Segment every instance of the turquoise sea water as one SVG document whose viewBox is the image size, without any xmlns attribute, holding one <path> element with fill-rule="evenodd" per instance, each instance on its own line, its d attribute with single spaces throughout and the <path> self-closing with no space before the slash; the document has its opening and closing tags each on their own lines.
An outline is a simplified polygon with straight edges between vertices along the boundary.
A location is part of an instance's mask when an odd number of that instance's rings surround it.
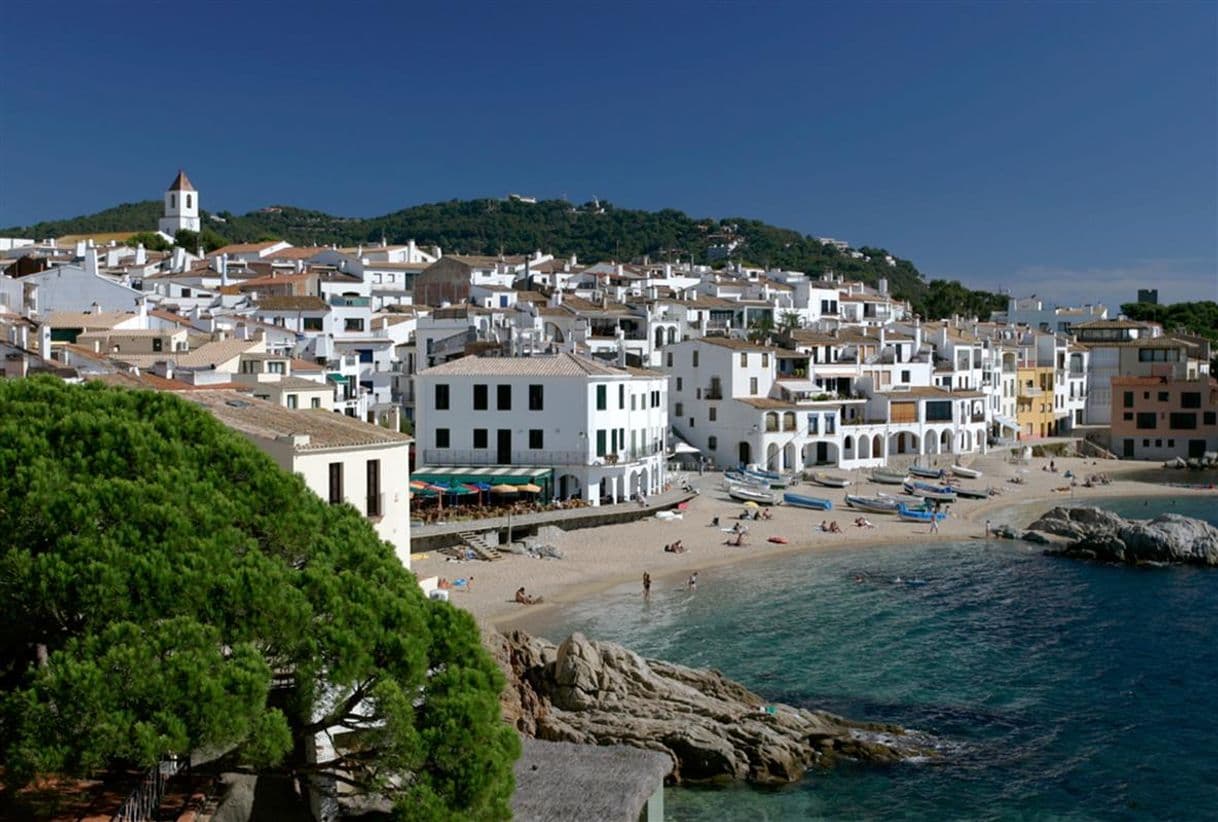
<svg viewBox="0 0 1218 822">
<path fill-rule="evenodd" d="M 644 654 L 695 666 L 716 667 L 769 699 L 925 730 L 939 738 L 944 752 L 939 762 L 882 767 L 843 766 L 779 790 L 673 788 L 666 791 L 666 815 L 673 820 L 905 819 L 1218 819 L 1218 570 L 1130 569 L 1044 557 L 1035 545 L 977 540 L 934 545 L 911 545 L 784 558 L 702 573 L 694 594 L 675 584 L 657 586 L 647 604 L 636 589 L 613 591 L 555 613 L 539 631 L 557 640 L 573 630 L 620 642 Z M 1128 516 L 1148 516 L 1166 509 L 1218 522 L 1218 496 L 1171 501 L 1113 500 L 1102 504 Z"/>
</svg>

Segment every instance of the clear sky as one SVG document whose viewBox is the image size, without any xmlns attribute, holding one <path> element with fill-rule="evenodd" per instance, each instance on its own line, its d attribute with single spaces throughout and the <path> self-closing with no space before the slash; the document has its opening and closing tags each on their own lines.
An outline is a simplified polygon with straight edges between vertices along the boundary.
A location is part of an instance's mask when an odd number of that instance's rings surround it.
<svg viewBox="0 0 1218 822">
<path fill-rule="evenodd" d="M 630 208 L 676 207 L 697 216 L 749 216 L 810 233 L 888 248 L 933 276 L 1066 301 L 1127 301 L 1138 285 L 1158 284 L 1166 301 L 1218 297 L 1218 3 L 539 3 L 68 3 L 5 0 L 0 28 L 0 226 L 75 215 L 123 202 L 159 197 L 180 165 L 188 170 L 206 209 L 242 212 L 275 202 L 365 217 L 424 202 L 517 192 L 583 201 L 595 195 Z"/>
</svg>

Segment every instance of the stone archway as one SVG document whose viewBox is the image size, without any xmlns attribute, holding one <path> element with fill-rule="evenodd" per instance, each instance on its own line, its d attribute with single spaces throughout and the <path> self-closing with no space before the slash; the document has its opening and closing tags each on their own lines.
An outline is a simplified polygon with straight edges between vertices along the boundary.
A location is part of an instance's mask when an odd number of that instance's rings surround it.
<svg viewBox="0 0 1218 822">
<path fill-rule="evenodd" d="M 799 467 L 799 463 L 797 459 L 797 449 L 793 442 L 786 444 L 783 450 L 783 461 L 785 470 L 795 470 Z"/>
<path fill-rule="evenodd" d="M 657 349 L 663 347 L 665 340 L 664 329 L 661 327 L 656 327 L 654 336 L 655 340 L 654 344 Z"/>
<path fill-rule="evenodd" d="M 951 431 L 946 429 L 941 433 L 940 452 L 945 454 L 949 454 L 953 452 L 953 436 Z"/>
<path fill-rule="evenodd" d="M 858 459 L 870 459 L 872 455 L 871 452 L 871 439 L 865 435 L 858 438 Z"/>
<path fill-rule="evenodd" d="M 884 438 L 879 434 L 875 434 L 872 439 L 872 457 L 874 458 L 881 459 L 885 457 L 884 448 Z"/>
<path fill-rule="evenodd" d="M 582 496 L 583 489 L 579 477 L 573 474 L 564 474 L 558 477 L 557 492 L 560 499 L 569 499 Z"/>
<path fill-rule="evenodd" d="M 938 444 L 939 442 L 938 433 L 932 430 L 928 430 L 925 435 L 924 440 L 924 446 L 923 453 L 927 455 L 938 454 Z"/>
<path fill-rule="evenodd" d="M 782 467 L 780 464 L 780 451 L 779 446 L 775 443 L 771 443 L 767 448 L 765 470 L 774 471 L 779 471 Z"/>
<path fill-rule="evenodd" d="M 843 440 L 842 449 L 842 459 L 851 460 L 855 458 L 854 447 L 854 437 L 848 434 Z"/>
<path fill-rule="evenodd" d="M 667 334 L 669 344 L 674 344 L 678 341 L 677 336 L 678 330 L 675 326 L 668 329 L 668 336 Z"/>
<path fill-rule="evenodd" d="M 751 447 L 749 443 L 745 441 L 741 441 L 738 445 L 738 463 L 742 466 L 746 466 L 750 464 L 752 460 L 751 455 Z"/>
</svg>

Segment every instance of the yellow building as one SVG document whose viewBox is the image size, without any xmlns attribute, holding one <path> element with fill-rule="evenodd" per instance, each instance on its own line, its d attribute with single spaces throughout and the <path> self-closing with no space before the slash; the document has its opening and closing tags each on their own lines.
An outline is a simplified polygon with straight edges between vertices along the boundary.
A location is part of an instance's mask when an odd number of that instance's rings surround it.
<svg viewBox="0 0 1218 822">
<path fill-rule="evenodd" d="M 1017 369 L 1017 387 L 1016 418 L 1020 428 L 1020 439 L 1054 436 L 1057 432 L 1054 404 L 1054 368 L 1050 366 L 1026 366 L 1020 365 Z"/>
</svg>

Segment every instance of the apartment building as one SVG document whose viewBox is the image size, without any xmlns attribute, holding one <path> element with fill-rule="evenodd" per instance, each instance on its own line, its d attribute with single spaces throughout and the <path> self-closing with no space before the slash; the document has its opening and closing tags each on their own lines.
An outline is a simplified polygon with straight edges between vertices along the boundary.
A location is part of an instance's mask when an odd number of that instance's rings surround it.
<svg viewBox="0 0 1218 822">
<path fill-rule="evenodd" d="M 1113 449 L 1122 457 L 1128 459 L 1166 460 L 1178 457 L 1199 458 L 1208 452 L 1218 452 L 1218 382 L 1209 377 L 1181 378 L 1166 376 L 1126 376 L 1112 379 L 1113 400 L 1111 429 Z"/>
<path fill-rule="evenodd" d="M 578 497 L 596 504 L 620 501 L 660 491 L 666 482 L 666 444 L 668 424 L 668 376 L 642 369 L 617 367 L 576 353 L 523 357 L 464 357 L 420 371 L 416 376 L 415 429 L 420 449 L 418 473 L 424 474 L 432 467 L 522 467 L 547 469 L 542 475 L 530 470 L 528 478 L 543 487 L 545 495 L 564 499 Z"/>
</svg>

